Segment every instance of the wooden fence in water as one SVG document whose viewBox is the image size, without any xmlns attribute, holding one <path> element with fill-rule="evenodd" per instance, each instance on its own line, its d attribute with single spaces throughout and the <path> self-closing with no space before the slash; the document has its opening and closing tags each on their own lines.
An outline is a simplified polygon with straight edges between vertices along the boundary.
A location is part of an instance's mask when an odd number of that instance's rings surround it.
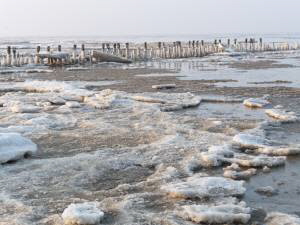
<svg viewBox="0 0 300 225">
<path fill-rule="evenodd" d="M 0 56 L 0 67 L 21 66 L 29 64 L 48 65 L 72 65 L 90 63 L 95 63 L 103 60 L 103 55 L 115 57 L 111 61 L 117 60 L 115 58 L 125 59 L 128 61 L 144 61 L 156 59 L 173 59 L 197 57 L 203 57 L 211 54 L 225 52 L 223 51 L 252 52 L 277 51 L 295 50 L 300 49 L 300 45 L 296 44 L 292 45 L 284 42 L 279 42 L 263 43 L 262 39 L 256 41 L 251 38 L 241 42 L 235 39 L 231 42 L 229 38 L 225 44 L 220 40 L 215 40 L 214 42 L 194 41 L 183 42 L 179 41 L 173 42 L 164 42 L 136 44 L 124 43 L 105 43 L 99 44 L 99 48 L 94 46 L 87 49 L 83 43 L 79 50 L 75 44 L 72 49 L 71 47 L 62 51 L 62 46 L 58 45 L 56 49 L 52 49 L 49 45 L 43 52 L 40 46 L 37 46 L 34 53 L 26 51 L 22 53 L 22 49 L 17 49 L 8 45 L 5 53 Z M 102 55 L 102 57 L 97 56 Z"/>
</svg>

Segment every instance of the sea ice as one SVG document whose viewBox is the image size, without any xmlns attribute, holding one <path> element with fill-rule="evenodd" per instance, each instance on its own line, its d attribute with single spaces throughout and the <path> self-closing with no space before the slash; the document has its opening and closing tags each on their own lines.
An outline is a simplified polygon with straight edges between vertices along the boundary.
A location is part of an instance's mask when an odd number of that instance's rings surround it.
<svg viewBox="0 0 300 225">
<path fill-rule="evenodd" d="M 24 157 L 24 155 L 28 154 L 32 154 L 36 152 L 37 150 L 37 146 L 30 140 L 22 136 L 18 133 L 1 133 L 0 136 L 0 163 L 5 163 L 9 161 L 16 160 L 17 160 Z"/>
<path fill-rule="evenodd" d="M 95 225 L 99 224 L 101 220 L 104 216 L 104 213 L 97 207 L 97 203 L 93 202 L 85 202 L 87 203 L 73 204 L 69 205 L 64 211 L 62 215 L 63 220 L 66 225 Z"/>
<path fill-rule="evenodd" d="M 246 106 L 254 108 L 262 108 L 268 105 L 270 105 L 270 102 L 262 98 L 251 98 L 244 100 L 243 104 Z"/>
<path fill-rule="evenodd" d="M 283 122 L 294 122 L 298 120 L 298 119 L 294 112 L 288 112 L 284 110 L 280 109 L 269 109 L 264 112 L 269 116 L 279 120 Z"/>
<path fill-rule="evenodd" d="M 265 147 L 266 143 L 267 145 L 267 141 L 265 138 L 258 135 L 256 135 L 248 133 L 239 133 L 233 137 L 233 142 L 239 145 L 240 147 L 244 148 L 257 149 L 255 148 Z"/>
<path fill-rule="evenodd" d="M 67 103 L 66 101 L 66 106 L 68 106 L 70 108 L 80 108 L 81 107 L 80 103 L 79 103 L 76 101 L 68 101 Z"/>
<path fill-rule="evenodd" d="M 251 216 L 250 213 L 251 212 L 250 208 L 247 208 L 244 203 L 241 203 L 237 205 L 231 204 L 226 204 L 213 206 L 201 205 L 188 205 L 182 206 L 182 210 L 176 213 L 186 220 L 190 220 L 197 223 L 220 224 L 228 224 L 239 223 L 246 224 L 249 220 Z"/>
<path fill-rule="evenodd" d="M 273 147 L 269 146 L 267 147 L 259 148 L 254 151 L 257 153 L 263 154 L 267 155 L 278 156 L 283 156 L 296 155 L 300 154 L 300 146 L 281 147 Z"/>
<path fill-rule="evenodd" d="M 166 192 L 172 197 L 177 198 L 197 198 L 214 197 L 235 196 L 239 196 L 244 194 L 246 190 L 243 186 L 245 181 L 233 181 L 233 180 L 220 177 L 200 177 L 195 175 L 187 179 L 188 180 L 184 182 L 180 182 L 163 185 L 161 189 Z"/>
<path fill-rule="evenodd" d="M 41 108 L 33 105 L 17 104 L 15 105 L 10 107 L 10 110 L 15 113 L 36 113 L 40 112 Z"/>
<path fill-rule="evenodd" d="M 169 89 L 177 87 L 176 86 L 176 84 L 163 84 L 159 85 L 152 85 L 152 88 L 155 89 Z"/>
<path fill-rule="evenodd" d="M 248 167 L 265 167 L 263 166 L 271 167 L 275 167 L 284 165 L 286 160 L 286 157 L 282 156 L 278 157 L 270 157 L 262 155 L 255 156 L 243 154 L 235 154 L 234 158 L 224 158 L 224 162 L 225 161 L 232 163 L 235 163 L 241 166 Z"/>
<path fill-rule="evenodd" d="M 267 225 L 300 225 L 300 218 L 296 215 L 291 215 L 277 212 L 273 212 L 268 214 L 265 220 L 266 224 Z"/>
<path fill-rule="evenodd" d="M 225 170 L 223 176 L 229 178 L 236 180 L 247 179 L 248 179 L 252 176 L 256 174 L 257 170 L 253 168 L 243 171 L 227 170 Z"/>
<path fill-rule="evenodd" d="M 270 186 L 265 186 L 267 187 L 260 187 L 255 190 L 255 192 L 259 193 L 260 194 L 268 196 L 272 196 L 276 194 L 277 194 L 277 190 Z"/>
</svg>

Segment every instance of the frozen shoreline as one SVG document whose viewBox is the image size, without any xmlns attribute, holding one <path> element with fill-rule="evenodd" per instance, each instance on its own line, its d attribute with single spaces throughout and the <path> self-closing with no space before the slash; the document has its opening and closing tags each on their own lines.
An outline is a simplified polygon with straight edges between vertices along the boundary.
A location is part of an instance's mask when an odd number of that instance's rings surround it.
<svg viewBox="0 0 300 225">
<path fill-rule="evenodd" d="M 282 202 L 286 196 L 285 191 L 297 192 L 297 185 L 289 187 L 286 181 L 278 180 L 272 183 L 269 177 L 294 172 L 297 177 L 297 156 L 286 161 L 282 156 L 290 152 L 282 149 L 275 152 L 283 152 L 281 156 L 256 157 L 258 149 L 265 148 L 269 151 L 285 147 L 297 147 L 299 143 L 299 123 L 295 121 L 288 125 L 268 117 L 264 109 L 248 109 L 241 102 L 250 97 L 260 97 L 271 93 L 269 100 L 273 107 L 280 104 L 285 109 L 300 114 L 299 89 L 287 87 L 255 87 L 241 88 L 220 87 L 200 81 L 187 81 L 179 80 L 174 76 L 134 76 L 141 74 L 164 74 L 168 70 L 129 68 L 99 68 L 83 71 L 70 71 L 58 70 L 52 73 L 26 75 L 26 79 L 14 75 L 9 77 L 14 86 L 1 92 L 0 102 L 3 106 L 1 113 L 1 133 L 18 132 L 38 145 L 38 152 L 31 157 L 8 164 L 2 164 L 0 172 L 1 200 L 4 224 L 61 224 L 61 213 L 72 203 L 99 202 L 99 209 L 104 212 L 103 224 L 128 224 L 153 223 L 190 224 L 189 220 L 196 212 L 198 221 L 205 221 L 203 216 L 207 215 L 203 207 L 209 205 L 214 213 L 218 213 L 220 203 L 227 205 L 227 221 L 247 222 L 250 214 L 248 207 L 252 208 L 252 221 L 260 221 L 256 208 L 267 206 L 273 210 L 291 214 L 299 207 L 296 201 L 285 210 L 276 204 L 272 204 L 272 200 Z M 232 163 L 237 163 L 242 169 L 234 167 L 228 169 L 227 175 L 245 176 L 239 172 L 246 171 L 244 165 L 257 169 L 256 175 L 249 173 L 253 177 L 244 184 L 246 188 L 245 198 L 232 199 L 244 193 L 242 188 L 224 180 L 216 180 L 222 184 L 227 184 L 229 188 L 210 196 L 210 178 L 223 176 L 223 171 L 219 170 L 228 166 Z M 280 194 L 260 200 L 255 190 L 263 177 L 267 182 L 263 185 L 278 185 Z M 176 83 L 176 88 L 156 91 L 151 85 Z M 286 167 L 273 168 L 268 175 L 261 170 L 265 166 L 281 165 L 285 163 Z M 236 217 L 232 211 L 236 206 L 243 213 L 243 217 Z M 276 142 L 279 138 L 285 140 L 280 145 Z M 171 196 L 179 196 L 185 197 L 173 200 Z M 196 199 L 200 196 L 211 197 L 208 199 Z M 199 189 L 193 190 L 194 185 L 199 185 Z M 214 222 L 213 218 L 205 217 L 209 221 Z M 205 179 L 207 186 L 201 185 Z M 165 105 L 170 110 L 164 111 Z M 23 83 L 24 79 L 32 80 Z M 184 213 L 177 213 L 183 209 Z"/>
</svg>

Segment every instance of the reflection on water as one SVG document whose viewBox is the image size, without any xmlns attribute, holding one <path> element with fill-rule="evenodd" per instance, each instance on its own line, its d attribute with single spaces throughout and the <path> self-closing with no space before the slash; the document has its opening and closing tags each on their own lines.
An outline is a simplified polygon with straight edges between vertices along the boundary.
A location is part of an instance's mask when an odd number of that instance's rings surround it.
<svg viewBox="0 0 300 225">
<path fill-rule="evenodd" d="M 145 67 L 170 70 L 178 72 L 181 80 L 234 80 L 239 82 L 219 82 L 215 85 L 222 86 L 236 87 L 241 86 L 249 87 L 262 86 L 277 86 L 300 87 L 300 51 L 291 51 L 293 52 L 260 53 L 252 54 L 254 53 L 237 55 L 233 54 L 221 54 L 200 58 L 173 60 L 163 60 L 147 62 L 140 62 L 130 66 L 141 67 Z M 266 68 L 244 68 L 235 68 L 229 64 L 236 62 L 241 64 L 249 62 L 257 62 L 261 64 L 266 63 Z M 269 65 L 270 60 L 275 61 L 273 64 Z M 283 82 L 277 82 L 279 81 L 285 81 Z"/>
</svg>

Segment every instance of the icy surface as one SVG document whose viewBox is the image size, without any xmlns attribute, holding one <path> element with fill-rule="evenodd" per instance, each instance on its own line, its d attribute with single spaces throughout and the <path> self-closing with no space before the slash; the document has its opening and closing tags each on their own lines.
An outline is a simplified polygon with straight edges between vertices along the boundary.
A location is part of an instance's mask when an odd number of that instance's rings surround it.
<svg viewBox="0 0 300 225">
<path fill-rule="evenodd" d="M 63 220 L 66 225 L 95 225 L 99 224 L 104 215 L 102 211 L 97 208 L 97 204 L 95 203 L 91 203 L 85 202 L 87 203 L 76 204 L 72 204 L 67 207 L 64 211 L 62 215 Z"/>
<path fill-rule="evenodd" d="M 32 154 L 36 152 L 37 150 L 37 146 L 30 140 L 24 137 L 17 133 L 0 133 L 0 163 L 5 163 L 9 161 L 17 160 L 24 157 L 24 155 L 28 154 Z"/>
</svg>

